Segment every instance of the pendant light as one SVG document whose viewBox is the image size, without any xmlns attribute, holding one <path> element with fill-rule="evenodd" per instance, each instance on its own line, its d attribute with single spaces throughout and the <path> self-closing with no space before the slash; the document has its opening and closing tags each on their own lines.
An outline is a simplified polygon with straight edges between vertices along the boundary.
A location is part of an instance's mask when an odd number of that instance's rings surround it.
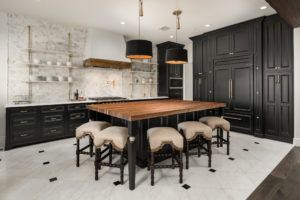
<svg viewBox="0 0 300 200">
<path fill-rule="evenodd" d="M 126 57 L 130 59 L 150 59 L 153 57 L 152 46 L 152 42 L 147 40 L 141 40 L 140 37 L 140 22 L 141 18 L 143 15 L 143 0 L 139 0 L 139 24 L 138 29 L 139 39 L 137 40 L 131 40 L 126 43 Z"/>
<path fill-rule="evenodd" d="M 186 64 L 188 61 L 188 57 L 187 50 L 182 48 L 171 48 L 166 51 L 166 63 L 169 64 L 176 64 L 174 65 L 182 64 Z M 177 42 L 177 33 L 179 29 L 180 31 L 180 16 L 182 13 L 182 11 L 180 10 L 175 10 L 172 14 L 176 16 L 176 44 Z"/>
</svg>

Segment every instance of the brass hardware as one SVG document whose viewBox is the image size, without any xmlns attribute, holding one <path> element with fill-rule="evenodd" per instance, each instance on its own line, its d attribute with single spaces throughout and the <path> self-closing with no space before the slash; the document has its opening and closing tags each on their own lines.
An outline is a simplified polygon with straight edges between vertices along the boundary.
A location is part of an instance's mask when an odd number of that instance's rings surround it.
<svg viewBox="0 0 300 200">
<path fill-rule="evenodd" d="M 19 136 L 24 137 L 28 136 L 28 134 L 22 134 Z"/>
<path fill-rule="evenodd" d="M 202 83 L 202 79 L 200 78 L 197 80 L 200 82 L 198 82 L 200 86 Z"/>
<path fill-rule="evenodd" d="M 277 83 L 280 84 L 280 75 L 277 75 Z"/>
<path fill-rule="evenodd" d="M 22 121 L 19 123 L 24 124 L 25 124 L 29 121 Z"/>
<path fill-rule="evenodd" d="M 27 113 L 29 111 L 25 110 L 21 110 L 23 111 L 20 111 L 20 113 Z"/>
</svg>

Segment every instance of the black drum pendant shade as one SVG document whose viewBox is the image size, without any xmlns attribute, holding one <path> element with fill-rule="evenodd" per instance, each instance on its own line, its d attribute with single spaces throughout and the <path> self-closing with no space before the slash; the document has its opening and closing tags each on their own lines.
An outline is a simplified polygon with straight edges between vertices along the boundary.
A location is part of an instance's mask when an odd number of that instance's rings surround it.
<svg viewBox="0 0 300 200">
<path fill-rule="evenodd" d="M 153 57 L 152 46 L 152 42 L 147 40 L 131 40 L 126 43 L 126 57 L 130 59 L 150 59 Z"/>
<path fill-rule="evenodd" d="M 188 61 L 187 50 L 182 48 L 174 48 L 172 49 L 168 49 L 166 52 L 166 63 L 169 64 L 186 64 Z"/>
</svg>

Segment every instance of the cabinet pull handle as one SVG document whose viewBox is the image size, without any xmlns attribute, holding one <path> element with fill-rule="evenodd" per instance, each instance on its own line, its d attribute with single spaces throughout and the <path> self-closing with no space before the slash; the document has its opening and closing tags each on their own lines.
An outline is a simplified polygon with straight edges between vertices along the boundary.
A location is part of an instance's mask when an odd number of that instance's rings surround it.
<svg viewBox="0 0 300 200">
<path fill-rule="evenodd" d="M 50 130 L 51 133 L 56 132 L 58 131 L 55 129 L 52 130 Z"/>
<path fill-rule="evenodd" d="M 25 124 L 29 121 L 22 121 L 19 123 L 24 124 Z"/>
<path fill-rule="evenodd" d="M 229 100 L 231 97 L 231 83 L 229 78 L 228 85 L 229 83 L 228 88 L 229 92 L 228 90 L 229 94 Z"/>
<path fill-rule="evenodd" d="M 19 136 L 24 137 L 28 136 L 28 134 L 22 134 Z"/>
<path fill-rule="evenodd" d="M 224 118 L 229 119 L 235 120 L 242 121 L 242 118 L 231 117 L 225 116 L 224 117 Z"/>
<path fill-rule="evenodd" d="M 51 118 L 51 120 L 57 120 L 57 118 Z"/>
<path fill-rule="evenodd" d="M 277 75 L 277 83 L 280 84 L 280 75 Z"/>
<path fill-rule="evenodd" d="M 202 83 L 202 81 L 200 77 L 198 80 L 199 85 L 203 84 Z"/>
<path fill-rule="evenodd" d="M 197 74 L 202 75 L 204 73 L 199 73 Z"/>
<path fill-rule="evenodd" d="M 27 113 L 29 111 L 25 110 L 21 110 L 20 113 Z"/>
<path fill-rule="evenodd" d="M 231 100 L 233 97 L 233 81 L 234 80 L 230 79 L 231 85 Z"/>
</svg>

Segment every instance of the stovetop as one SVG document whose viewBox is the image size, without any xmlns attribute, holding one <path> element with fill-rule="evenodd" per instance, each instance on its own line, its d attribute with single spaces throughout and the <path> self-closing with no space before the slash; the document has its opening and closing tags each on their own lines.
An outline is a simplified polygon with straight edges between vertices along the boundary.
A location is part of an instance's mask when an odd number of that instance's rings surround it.
<svg viewBox="0 0 300 200">
<path fill-rule="evenodd" d="M 127 100 L 126 98 L 122 97 L 110 96 L 112 97 L 108 96 L 106 97 L 91 97 L 87 98 L 90 100 L 99 101 L 116 101 Z"/>
</svg>

